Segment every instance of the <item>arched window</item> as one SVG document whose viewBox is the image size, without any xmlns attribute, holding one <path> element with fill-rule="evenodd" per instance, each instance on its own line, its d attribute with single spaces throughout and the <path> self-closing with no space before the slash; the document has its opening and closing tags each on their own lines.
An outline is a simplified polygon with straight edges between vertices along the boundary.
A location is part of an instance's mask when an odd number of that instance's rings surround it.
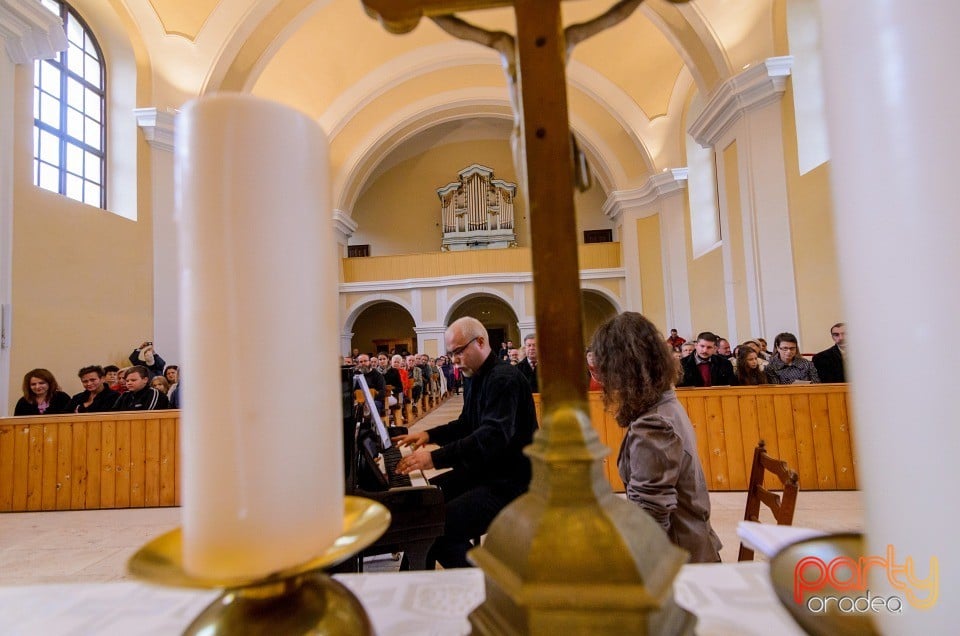
<svg viewBox="0 0 960 636">
<path fill-rule="evenodd" d="M 96 207 L 106 208 L 105 168 L 106 164 L 105 113 L 106 86 L 102 51 L 87 25 L 66 3 L 55 0 L 40 0 L 43 6 L 62 18 L 69 43 L 68 49 L 52 59 L 35 61 L 34 74 L 34 185 Z"/>
</svg>

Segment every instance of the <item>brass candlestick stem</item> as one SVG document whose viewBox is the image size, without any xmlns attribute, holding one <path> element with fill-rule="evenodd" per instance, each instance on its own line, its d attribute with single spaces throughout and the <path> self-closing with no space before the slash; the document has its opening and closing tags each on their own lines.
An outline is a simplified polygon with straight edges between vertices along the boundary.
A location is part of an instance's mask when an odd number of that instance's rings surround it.
<svg viewBox="0 0 960 636">
<path fill-rule="evenodd" d="M 390 525 L 390 512 L 381 504 L 364 498 L 347 496 L 345 500 L 344 531 L 324 553 L 304 564 L 257 579 L 219 579 L 196 577 L 189 574 L 182 567 L 182 534 L 179 528 L 158 537 L 141 548 L 128 562 L 128 572 L 151 583 L 170 586 L 209 589 L 225 588 L 225 592 L 206 608 L 186 629 L 185 634 L 237 634 L 241 635 L 278 634 L 358 635 L 373 634 L 372 626 L 361 604 L 348 589 L 320 571 L 344 560 L 374 543 Z"/>
</svg>

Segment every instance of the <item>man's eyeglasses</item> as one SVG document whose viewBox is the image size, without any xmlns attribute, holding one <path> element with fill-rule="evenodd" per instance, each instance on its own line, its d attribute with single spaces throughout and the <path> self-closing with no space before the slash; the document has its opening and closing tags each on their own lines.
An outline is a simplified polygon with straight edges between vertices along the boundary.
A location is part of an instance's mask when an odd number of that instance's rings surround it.
<svg viewBox="0 0 960 636">
<path fill-rule="evenodd" d="M 466 348 L 480 337 L 476 336 L 463 345 L 447 352 L 447 356 L 451 357 L 458 356 L 462 355 Z"/>
</svg>

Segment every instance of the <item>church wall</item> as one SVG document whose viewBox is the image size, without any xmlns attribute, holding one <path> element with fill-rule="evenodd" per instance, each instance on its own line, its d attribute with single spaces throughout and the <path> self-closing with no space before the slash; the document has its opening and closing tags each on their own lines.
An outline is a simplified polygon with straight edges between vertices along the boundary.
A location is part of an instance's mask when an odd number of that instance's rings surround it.
<svg viewBox="0 0 960 636">
<path fill-rule="evenodd" d="M 637 220 L 637 230 L 642 306 L 644 315 L 655 324 L 664 333 L 668 333 L 664 287 L 661 246 L 660 221 L 658 214 Z"/>
<path fill-rule="evenodd" d="M 434 147 L 419 155 L 398 164 L 369 185 L 359 198 L 351 216 L 360 225 L 348 244 L 370 244 L 372 256 L 439 251 L 442 237 L 439 199 L 436 189 L 456 180 L 458 171 L 474 163 L 478 163 L 494 169 L 494 178 L 516 183 L 509 143 L 505 139 L 454 143 Z M 529 240 L 525 206 L 519 196 L 515 204 L 515 228 L 518 244 L 528 246 Z"/>
<path fill-rule="evenodd" d="M 730 292 L 735 310 L 737 332 L 740 341 L 754 337 L 758 337 L 763 334 L 752 334 L 749 311 L 749 301 L 747 288 L 746 255 L 743 232 L 742 206 L 740 188 L 740 179 L 736 141 L 722 150 L 721 157 L 724 167 L 721 173 L 725 182 L 724 194 L 726 198 L 727 236 L 723 238 L 730 248 L 730 265 L 733 281 Z M 718 328 L 717 333 L 726 337 L 732 337 L 725 328 Z"/>
<path fill-rule="evenodd" d="M 798 301 L 800 330 L 798 337 L 803 351 L 815 352 L 833 345 L 829 332 L 830 326 L 845 319 L 840 286 L 833 203 L 831 196 L 831 170 L 829 161 L 802 175 L 799 167 L 793 82 L 788 80 L 781 104 L 783 124 L 783 141 Z M 788 54 L 785 0 L 775 2 L 774 21 L 778 54 Z"/>
<path fill-rule="evenodd" d="M 82 365 L 121 363 L 137 344 L 153 338 L 152 299 L 152 228 L 148 209 L 140 209 L 137 223 L 32 186 L 32 66 L 17 67 L 15 107 L 12 282 L 12 342 L 9 393 L 9 412 L 21 393 L 22 374 L 37 366 L 50 369 L 67 392 L 76 393 L 82 389 L 75 374 Z M 138 168 L 141 183 L 148 182 L 149 162 L 141 162 Z"/>
</svg>

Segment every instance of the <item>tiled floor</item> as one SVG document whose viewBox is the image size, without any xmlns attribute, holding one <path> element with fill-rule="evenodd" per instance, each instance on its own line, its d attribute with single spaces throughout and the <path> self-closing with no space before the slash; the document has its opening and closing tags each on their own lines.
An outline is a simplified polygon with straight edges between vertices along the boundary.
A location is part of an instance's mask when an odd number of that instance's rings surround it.
<svg viewBox="0 0 960 636">
<path fill-rule="evenodd" d="M 180 512 L 178 508 L 0 514 L 0 585 L 63 582 L 100 582 L 126 579 L 125 561 L 141 546 L 151 538 L 177 526 Z M 864 514 L 861 494 L 855 491 L 809 492 L 801 491 L 793 524 L 830 531 L 862 530 Z M 743 514 L 745 492 L 711 493 L 714 527 L 724 544 L 721 556 L 725 562 L 735 561 L 739 545 L 735 529 Z M 461 400 L 453 397 L 413 425 L 414 429 L 429 428 L 455 418 L 459 413 Z M 366 571 L 388 571 L 398 566 L 393 560 L 380 560 L 366 564 Z"/>
</svg>

